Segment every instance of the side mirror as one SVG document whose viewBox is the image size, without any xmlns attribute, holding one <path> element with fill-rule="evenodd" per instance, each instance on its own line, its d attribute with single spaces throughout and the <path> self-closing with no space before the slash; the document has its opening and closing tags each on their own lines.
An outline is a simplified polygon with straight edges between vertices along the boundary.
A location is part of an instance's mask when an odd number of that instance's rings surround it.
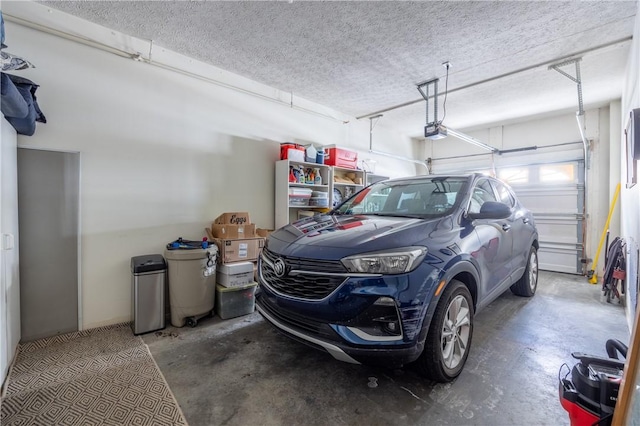
<svg viewBox="0 0 640 426">
<path fill-rule="evenodd" d="M 469 213 L 468 216 L 471 219 L 505 219 L 511 215 L 511 209 L 506 205 L 500 202 L 488 201 L 482 205 L 479 213 Z"/>
</svg>

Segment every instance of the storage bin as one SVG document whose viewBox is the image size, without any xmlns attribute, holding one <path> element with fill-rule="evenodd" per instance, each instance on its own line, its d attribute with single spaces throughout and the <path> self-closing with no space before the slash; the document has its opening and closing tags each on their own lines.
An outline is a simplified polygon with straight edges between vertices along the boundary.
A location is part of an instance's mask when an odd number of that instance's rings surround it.
<svg viewBox="0 0 640 426">
<path fill-rule="evenodd" d="M 353 169 L 357 169 L 357 153 L 346 149 L 340 148 L 333 146 L 331 146 L 325 149 L 325 164 L 332 166 L 335 166 Z"/>
<path fill-rule="evenodd" d="M 256 281 L 241 287 L 228 288 L 221 285 L 216 285 L 215 311 L 221 319 L 227 319 L 249 314 L 254 311 L 255 303 L 255 292 L 257 285 Z"/>
<path fill-rule="evenodd" d="M 216 271 L 217 277 L 217 284 L 230 288 L 233 287 L 242 287 L 254 281 L 254 264 L 251 262 L 237 262 L 218 266 Z"/>
<path fill-rule="evenodd" d="M 215 290 L 215 267 L 218 250 L 217 246 L 213 245 L 205 249 L 185 249 L 165 250 L 164 258 L 167 259 L 169 284 L 171 319 L 171 324 L 175 327 L 182 327 L 186 324 L 193 327 L 197 324 L 199 318 L 209 315 L 214 306 Z M 207 272 L 212 268 L 211 274 Z"/>
<path fill-rule="evenodd" d="M 289 205 L 292 206 L 298 207 L 299 206 L 308 206 L 309 204 L 310 197 L 300 196 L 291 196 L 290 194 L 289 199 Z"/>
<path fill-rule="evenodd" d="M 306 152 L 304 147 L 300 145 L 292 143 L 281 143 L 280 158 L 281 160 L 290 159 L 288 160 L 304 162 L 305 160 L 305 152 Z"/>
<path fill-rule="evenodd" d="M 312 193 L 311 197 L 314 198 L 327 198 L 328 200 L 328 192 L 320 191 L 312 191 Z"/>
<path fill-rule="evenodd" d="M 290 187 L 289 190 L 289 196 L 301 197 L 305 197 L 307 198 L 311 197 L 313 192 L 312 190 L 308 188 Z"/>
<path fill-rule="evenodd" d="M 328 198 L 322 197 L 311 197 L 309 200 L 309 206 L 320 207 L 328 207 L 329 203 L 329 202 Z"/>
</svg>

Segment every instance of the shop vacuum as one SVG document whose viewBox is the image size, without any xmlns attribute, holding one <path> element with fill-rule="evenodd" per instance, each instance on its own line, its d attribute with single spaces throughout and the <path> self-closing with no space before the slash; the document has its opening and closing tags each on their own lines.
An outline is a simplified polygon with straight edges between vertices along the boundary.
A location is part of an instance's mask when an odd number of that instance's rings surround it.
<svg viewBox="0 0 640 426">
<path fill-rule="evenodd" d="M 571 355 L 579 361 L 571 370 L 567 364 L 562 365 L 559 372 L 559 394 L 561 405 L 569 414 L 571 426 L 609 426 L 612 420 L 624 368 L 625 360 L 618 360 L 617 351 L 626 359 L 628 347 L 618 340 L 610 339 L 606 343 L 607 358 L 575 352 Z"/>
</svg>

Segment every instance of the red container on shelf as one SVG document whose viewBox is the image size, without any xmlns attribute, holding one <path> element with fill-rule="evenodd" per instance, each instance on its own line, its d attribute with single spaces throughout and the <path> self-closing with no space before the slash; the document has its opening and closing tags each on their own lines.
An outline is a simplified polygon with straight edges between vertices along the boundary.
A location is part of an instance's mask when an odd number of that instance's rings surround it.
<svg viewBox="0 0 640 426">
<path fill-rule="evenodd" d="M 330 146 L 325 148 L 325 156 L 324 163 L 327 165 L 355 169 L 357 168 L 357 152 L 334 146 Z"/>
<path fill-rule="evenodd" d="M 293 143 L 281 143 L 280 158 L 282 160 L 288 159 L 290 160 L 304 162 L 305 158 L 305 148 L 301 145 Z"/>
</svg>

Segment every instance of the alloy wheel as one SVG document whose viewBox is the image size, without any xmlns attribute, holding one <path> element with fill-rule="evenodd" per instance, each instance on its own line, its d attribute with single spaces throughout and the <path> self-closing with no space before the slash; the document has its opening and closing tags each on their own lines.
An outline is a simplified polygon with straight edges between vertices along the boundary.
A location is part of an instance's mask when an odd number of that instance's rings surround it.
<svg viewBox="0 0 640 426">
<path fill-rule="evenodd" d="M 447 309 L 444 321 L 443 321 L 441 342 L 442 358 L 446 367 L 450 369 L 456 368 L 464 358 L 468 346 L 470 334 L 471 315 L 467 299 L 460 294 L 452 300 Z"/>
<path fill-rule="evenodd" d="M 529 286 L 532 292 L 535 292 L 537 284 L 538 272 L 538 263 L 536 251 L 532 251 L 530 255 L 529 264 Z"/>
</svg>

